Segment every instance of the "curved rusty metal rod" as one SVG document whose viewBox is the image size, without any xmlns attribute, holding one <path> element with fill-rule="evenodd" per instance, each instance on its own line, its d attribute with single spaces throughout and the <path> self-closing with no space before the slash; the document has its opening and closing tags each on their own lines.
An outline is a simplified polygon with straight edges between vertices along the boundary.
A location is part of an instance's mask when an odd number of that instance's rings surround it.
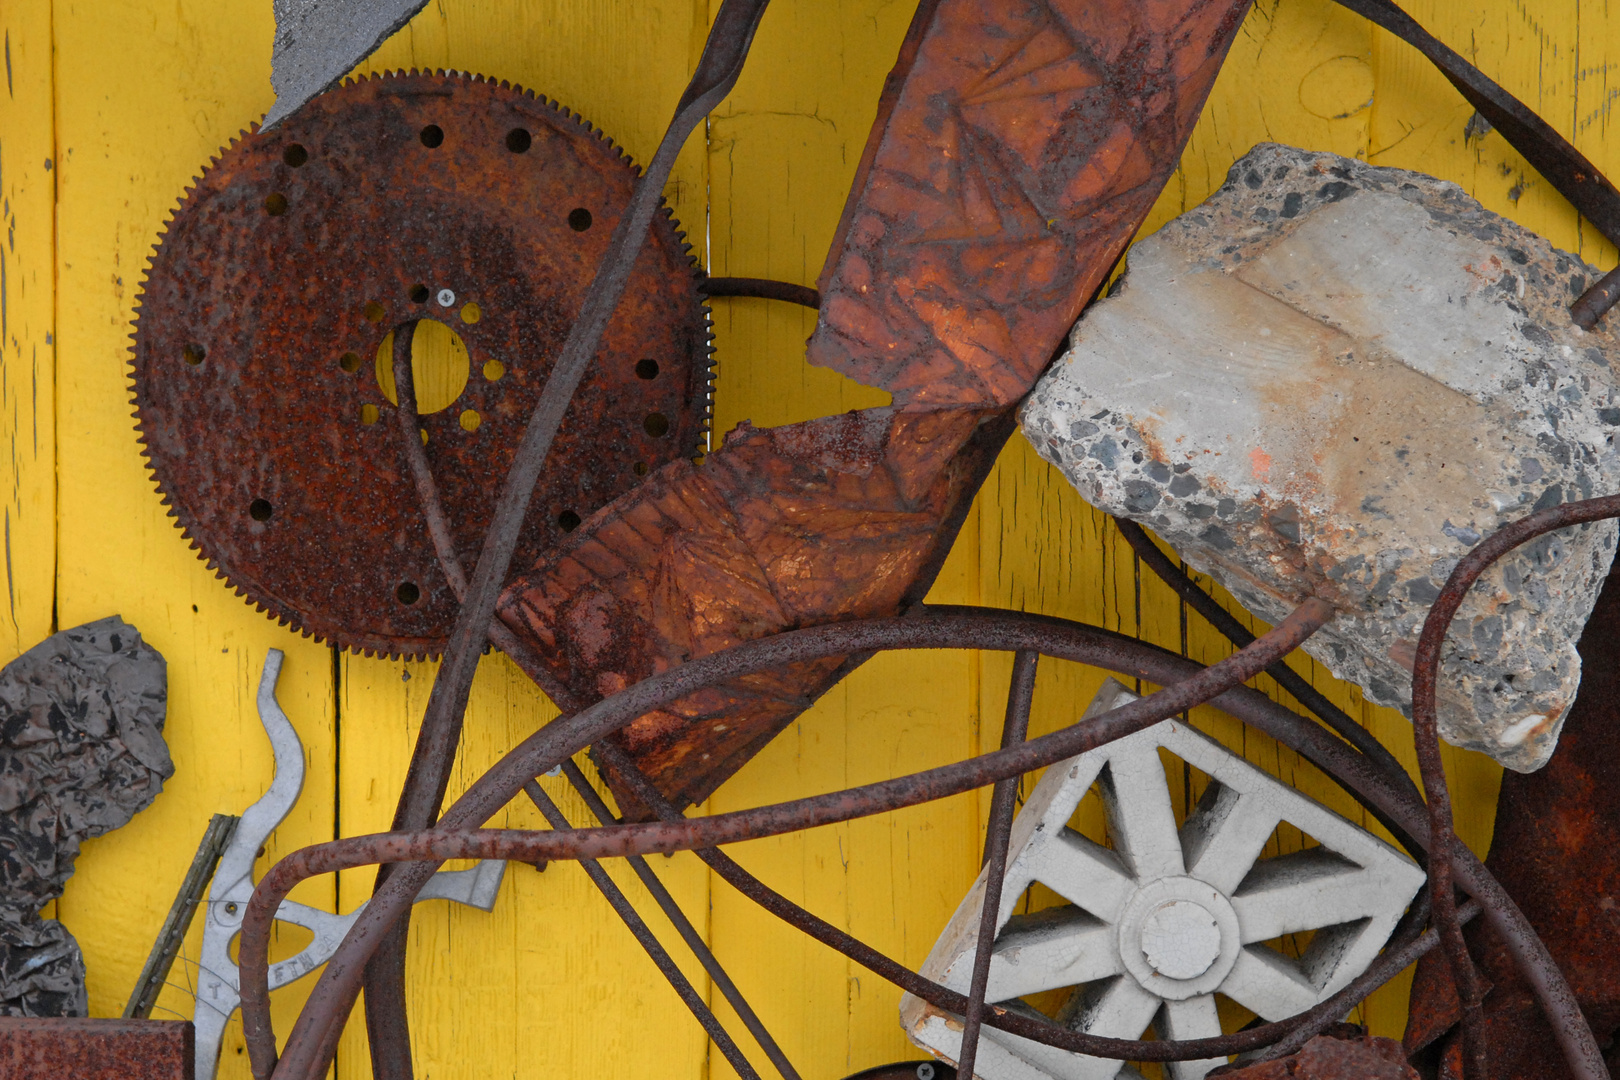
<svg viewBox="0 0 1620 1080">
<path fill-rule="evenodd" d="M 1200 1041 L 1140 1040 L 1137 1050 L 1118 1054 L 1122 1059 L 1151 1060 L 1141 1055 L 1149 1051 L 1167 1053 L 1161 1060 L 1194 1059 L 1263 1050 L 1262 1060 L 1290 1053 L 1340 1020 L 1344 1013 L 1413 964 L 1439 941 L 1436 932 L 1417 930 L 1429 920 L 1426 886 L 1396 929 L 1386 950 L 1364 973 L 1333 996 L 1304 1013 L 1214 1039 Z M 718 849 L 700 848 L 695 851 L 716 873 L 749 899 L 801 932 L 822 942 L 897 986 L 945 1010 L 962 1014 L 969 999 L 925 978 L 775 892 Z M 668 802 L 622 750 L 606 740 L 596 750 L 632 788 L 632 794 L 666 821 L 682 820 L 680 812 Z M 996 1010 L 989 1024 L 1043 1044 L 1093 1054 L 1085 1039 L 1064 1027 Z M 1463 920 L 1471 919 L 1481 909 L 1477 901 L 1472 901 L 1461 910 Z M 1278 1053 L 1277 1045 L 1293 1047 Z"/>
<path fill-rule="evenodd" d="M 762 1080 L 704 1000 L 697 992 L 625 896 L 597 860 L 581 859 L 579 864 L 629 930 L 736 1072 L 746 1080 Z M 567 832 L 573 829 L 560 809 L 535 780 L 530 780 L 523 790 L 556 832 Z"/>
<path fill-rule="evenodd" d="M 1417 648 L 1413 677 L 1413 727 L 1420 772 L 1427 801 L 1431 846 L 1443 848 L 1456 845 L 1449 792 L 1440 755 L 1437 710 L 1437 683 L 1442 648 L 1449 626 L 1474 583 L 1485 570 L 1513 549 L 1548 532 L 1574 525 L 1620 516 L 1620 495 L 1569 503 L 1536 512 L 1497 531 L 1477 545 L 1458 562 L 1427 615 Z M 1434 916 L 1463 1004 L 1465 1050 L 1476 1080 L 1487 1078 L 1480 982 L 1457 921 L 1451 864 L 1446 859 L 1432 859 L 1428 869 Z M 1544 1004 L 1557 1011 L 1549 1016 L 1565 1056 L 1577 1077 L 1606 1079 L 1609 1073 L 1573 993 L 1548 957 L 1548 964 L 1523 971 Z"/>
<path fill-rule="evenodd" d="M 1008 777 L 994 784 L 986 837 L 984 868 L 986 879 L 983 902 L 957 1069 L 960 1076 L 973 1077 L 987 990 L 990 963 L 999 922 L 1005 871 L 1019 778 Z M 1015 656 L 1001 742 L 1003 751 L 1026 740 L 1039 652 L 1020 651 Z"/>
<path fill-rule="evenodd" d="M 894 618 L 817 627 L 749 642 L 663 672 L 531 735 L 462 795 L 433 832 L 399 832 L 337 841 L 290 855 L 262 881 L 244 922 L 241 941 L 244 1029 L 257 1078 L 313 1078 L 325 1069 L 324 1046 L 290 1039 L 279 1067 L 268 1006 L 268 933 L 276 902 L 263 909 L 277 889 L 331 858 L 414 863 L 389 878 L 357 919 L 306 1001 L 293 1034 L 322 1029 L 318 1018 L 351 1007 L 363 969 L 406 904 L 410 903 L 444 856 L 432 855 L 449 830 L 468 828 L 488 819 L 528 781 L 639 716 L 715 681 L 792 660 L 890 647 L 896 642 L 960 645 L 971 629 L 981 630 L 967 647 L 1042 649 L 1043 631 L 1065 630 L 1079 647 L 1071 658 L 1109 662 L 1120 648 L 1151 657 L 1156 651 L 1118 635 L 1064 626 L 1059 620 L 987 619 L 995 628 L 975 627 L 972 617 Z M 848 793 L 685 823 L 580 830 L 558 849 L 602 857 L 681 849 L 788 831 L 957 793 L 1090 749 L 1226 693 L 1291 649 L 1331 617 L 1331 607 L 1313 598 L 1248 648 L 1205 669 L 1165 653 L 1169 671 L 1192 672 L 1176 684 L 1081 725 L 972 761 L 870 786 L 853 802 Z M 531 841 L 543 848 L 561 842 L 549 834 Z M 528 862 L 551 857 L 538 848 L 534 855 L 513 855 Z M 366 850 L 383 853 L 376 860 L 359 854 Z"/>
<path fill-rule="evenodd" d="M 532 494 L 562 420 L 626 286 L 678 152 L 699 121 L 728 94 L 739 75 L 768 0 L 723 0 L 696 68 L 659 145 L 614 228 L 605 253 L 530 416 L 492 514 L 479 558 L 432 688 L 393 823 L 400 828 L 426 828 L 439 816 L 454 760 L 471 685 Z M 411 1072 L 403 983 L 410 909 L 395 911 L 389 938 L 366 981 L 389 1014 L 375 1018 L 382 1027 L 381 1039 L 373 1037 L 375 1071 L 394 1080 L 409 1080 Z M 294 1074 L 324 1073 L 360 986 L 345 981 L 347 1001 L 326 1001 L 322 1011 L 304 1010 L 285 1047 Z M 267 1069 L 275 1056 L 272 1040 L 254 1039 L 260 1050 L 255 1069 Z M 348 961 L 341 948 L 326 970 L 343 969 Z M 426 880 L 408 877 L 418 891 Z"/>
<path fill-rule="evenodd" d="M 626 860 L 785 1080 L 802 1080 L 787 1057 L 666 887 L 642 857 L 635 855 Z M 423 444 L 416 434 L 414 395 L 398 395 L 402 443 L 439 565 L 458 603 L 464 599 L 466 581 L 459 554 L 455 549 L 448 519 Z M 491 621 L 489 640 L 504 652 L 564 711 L 576 711 L 583 703 L 548 674 L 528 645 L 497 618 Z M 648 933 L 636 910 L 605 875 L 586 869 L 589 876 L 659 968 L 668 975 L 667 959 L 652 950 L 661 947 Z M 571 758 L 560 765 L 566 778 L 603 825 L 617 821 Z M 402 357 L 396 336 L 394 371 L 396 386 L 410 376 L 409 359 Z M 702 1012 L 693 1011 L 706 1032 L 712 1022 L 729 1043 L 729 1035 L 705 1003 Z M 671 979 L 671 985 L 688 1005 L 690 989 L 682 975 L 680 984 Z"/>
<path fill-rule="evenodd" d="M 1165 686 L 1207 671 L 1170 651 L 1106 630 L 1051 617 L 986 609 L 934 608 L 920 616 L 809 628 L 746 643 L 648 678 L 577 716 L 557 721 L 530 736 L 473 784 L 446 814 L 441 828 L 469 828 L 495 814 L 525 782 L 638 716 L 702 688 L 779 664 L 860 651 L 899 648 L 1037 649 L 1056 658 L 1096 666 Z M 1093 728 L 1076 739 L 1068 732 L 1035 740 L 1056 753 L 1038 753 L 1033 744 L 892 781 L 742 813 L 759 833 L 787 831 L 909 805 L 983 785 L 1083 751 L 1108 740 Z M 1389 812 L 1421 843 L 1427 840 L 1428 824 L 1424 804 L 1391 783 L 1337 736 L 1248 687 L 1236 687 L 1209 698 L 1209 703 L 1291 747 L 1343 787 Z M 1561 974 L 1527 920 L 1476 857 L 1459 843 L 1450 852 L 1458 878 L 1485 906 L 1487 916 L 1534 989 L 1562 981 Z M 349 933 L 363 944 L 390 920 L 389 905 L 408 904 L 421 883 L 389 882 Z M 249 949 L 244 966 L 244 1006 L 268 1032 L 265 954 Z M 322 980 L 355 977 L 329 963 Z M 1568 1019 L 1545 1000 L 1542 1006 L 1555 1025 Z M 429 863 L 402 871 L 429 877 L 437 864 Z M 321 1008 L 319 983 L 304 1008 Z M 670 849 L 654 841 L 630 851 Z M 596 856 L 628 853 L 614 850 L 588 852 Z M 294 853 L 297 863 L 310 854 Z"/>
<path fill-rule="evenodd" d="M 699 282 L 699 289 L 708 296 L 721 297 L 751 297 L 785 301 L 813 309 L 820 309 L 820 294 L 815 288 L 770 279 L 743 277 L 708 277 Z"/>
<path fill-rule="evenodd" d="M 1139 559 L 1219 632 L 1240 649 L 1256 637 L 1178 566 L 1159 548 L 1141 525 L 1128 519 L 1113 517 L 1117 528 Z M 1419 790 L 1393 754 L 1367 730 L 1329 700 L 1285 663 L 1278 662 L 1265 672 L 1303 705 L 1359 751 L 1371 762 L 1386 771 L 1391 779 L 1406 785 L 1415 798 Z M 1379 815 L 1380 822 L 1416 857 L 1421 857 L 1423 849 L 1412 843 L 1394 823 Z M 1380 811 L 1369 807 L 1377 817 Z"/>
</svg>

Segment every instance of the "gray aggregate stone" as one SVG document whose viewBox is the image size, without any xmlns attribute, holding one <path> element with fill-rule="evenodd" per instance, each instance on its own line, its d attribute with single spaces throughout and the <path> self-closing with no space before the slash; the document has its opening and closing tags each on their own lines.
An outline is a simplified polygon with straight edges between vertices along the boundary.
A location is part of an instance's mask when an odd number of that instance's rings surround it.
<svg viewBox="0 0 1620 1080">
<path fill-rule="evenodd" d="M 1274 622 L 1307 596 L 1328 598 L 1341 614 L 1306 645 L 1307 652 L 1379 703 L 1410 712 L 1411 664 L 1424 616 L 1457 560 L 1484 536 L 1536 509 L 1620 490 L 1620 459 L 1614 443 L 1620 409 L 1611 314 L 1591 333 L 1574 326 L 1566 308 L 1601 272 L 1478 204 L 1453 183 L 1322 153 L 1263 143 L 1235 164 L 1221 190 L 1131 249 L 1126 276 L 1073 329 L 1068 350 L 1038 384 L 1021 413 L 1025 435 L 1096 507 L 1149 525 L 1191 565 L 1215 577 L 1255 613 Z M 1523 772 L 1546 763 L 1580 681 L 1575 645 L 1614 557 L 1617 525 L 1606 521 L 1545 536 L 1504 558 L 1474 587 L 1453 625 L 1443 653 L 1440 700 L 1441 735 Z"/>
</svg>

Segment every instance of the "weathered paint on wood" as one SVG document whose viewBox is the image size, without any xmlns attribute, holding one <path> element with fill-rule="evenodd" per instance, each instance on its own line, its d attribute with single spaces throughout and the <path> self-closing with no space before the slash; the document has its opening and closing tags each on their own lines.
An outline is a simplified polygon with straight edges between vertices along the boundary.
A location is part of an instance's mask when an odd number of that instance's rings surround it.
<svg viewBox="0 0 1620 1080">
<path fill-rule="evenodd" d="M 340 655 L 270 625 L 203 568 L 163 511 L 137 456 L 123 353 L 144 259 L 185 184 L 219 147 L 269 105 L 270 4 L 257 0 L 100 3 L 93 0 L 15 0 L 0 10 L 9 81 L 0 103 L 0 268 L 0 425 L 8 600 L 0 609 L 0 656 L 11 657 L 52 630 L 118 611 L 170 659 L 170 740 L 178 772 L 156 804 L 123 830 L 88 845 L 59 911 L 86 949 L 94 1014 L 117 1014 L 210 812 L 241 810 L 270 780 L 270 755 L 252 706 L 265 647 L 289 650 L 280 698 L 304 739 L 311 764 L 303 800 L 269 845 L 260 866 L 305 843 L 387 827 L 433 667 Z M 732 1074 L 575 866 L 512 867 L 493 915 L 425 905 L 414 922 L 411 985 L 419 1072 L 435 1077 Z M 1461 183 L 1484 202 L 1605 266 L 1616 256 L 1495 134 L 1465 139 L 1469 107 L 1407 46 L 1323 0 L 1261 0 L 1247 23 L 1149 230 L 1204 198 L 1248 147 L 1266 138 L 1426 171 Z M 814 281 L 912 5 L 904 0 L 775 0 L 741 83 L 683 153 L 668 195 L 698 254 L 717 273 Z M 573 107 L 645 161 L 694 62 L 718 0 L 435 0 L 364 68 L 449 67 L 510 78 Z M 1010 606 L 1090 620 L 1213 660 L 1230 651 L 1137 563 L 1104 520 L 1016 438 L 978 500 L 933 599 Z M 997 741 L 1009 663 L 1003 656 L 923 654 L 873 661 L 836 689 L 710 799 L 710 812 L 791 797 L 950 761 Z M 775 887 L 903 960 L 919 964 L 977 869 L 985 793 L 899 814 L 741 846 L 736 855 Z M 653 861 L 806 1076 L 822 1078 L 913 1055 L 896 1022 L 897 991 L 749 906 L 683 855 Z M 1537 108 L 1609 172 L 1620 172 L 1620 147 L 1607 147 L 1619 16 L 1594 3 L 1411 0 L 1412 14 Z M 716 437 L 742 419 L 779 424 L 885 401 L 885 395 L 801 362 L 812 316 L 789 305 L 731 298 L 713 302 L 719 367 Z M 480 670 L 455 789 L 555 710 L 502 658 Z M 1298 757 L 1205 708 L 1193 720 L 1253 761 L 1359 821 L 1355 805 Z M 1498 773 L 1483 757 L 1450 753 L 1464 839 L 1481 851 L 1489 841 Z M 1102 673 L 1050 665 L 1040 675 L 1035 733 L 1072 720 L 1099 685 Z M 1301 669 L 1411 764 L 1409 725 L 1300 660 Z M 369 871 L 306 884 L 299 899 L 352 906 L 369 892 Z M 1375 997 L 1362 1014 L 1379 1034 L 1399 1033 L 1406 994 L 1402 983 Z M 337 1075 L 368 1076 L 359 1025 L 342 1042 Z M 158 1015 L 190 1015 L 182 962 Z M 278 994 L 277 1023 L 284 1034 L 308 982 Z M 248 1075 L 233 1026 L 221 1076 Z M 514 805 L 496 823 L 539 825 L 533 808 Z M 573 821 L 587 818 L 580 801 L 546 780 Z M 641 888 L 615 865 L 614 874 L 649 913 Z"/>
</svg>

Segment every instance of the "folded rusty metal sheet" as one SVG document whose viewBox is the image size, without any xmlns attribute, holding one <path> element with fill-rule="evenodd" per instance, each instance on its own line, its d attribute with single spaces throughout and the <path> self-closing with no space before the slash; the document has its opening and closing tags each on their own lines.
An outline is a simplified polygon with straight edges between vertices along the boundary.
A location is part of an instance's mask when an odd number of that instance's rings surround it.
<svg viewBox="0 0 1620 1080">
<path fill-rule="evenodd" d="M 586 701 L 594 701 L 693 658 L 780 631 L 824 622 L 891 615 L 920 598 L 937 572 L 972 497 L 1012 428 L 1011 410 L 902 410 L 881 407 L 764 431 L 741 427 L 701 468 L 679 462 L 589 520 L 563 552 L 545 558 L 508 588 L 498 611 L 508 626 L 537 643 L 536 654 L 557 679 Z M 671 799 L 682 805 L 699 802 L 849 669 L 851 657 L 833 657 L 796 663 L 714 687 L 642 717 L 612 737 Z M 615 784 L 622 809 L 635 803 L 622 784 Z"/>
<path fill-rule="evenodd" d="M 1180 154 L 1248 4 L 1245 0 L 1164 0 L 1151 4 L 1054 3 L 1013 9 L 981 0 L 935 0 L 920 6 L 887 87 L 822 280 L 820 324 L 810 343 L 810 359 L 894 392 L 896 406 L 760 433 L 742 429 L 699 470 L 677 462 L 600 513 L 508 589 L 500 611 L 513 630 L 532 637 L 568 690 L 591 702 L 669 666 L 766 633 L 838 620 L 898 613 L 925 593 L 974 494 L 1008 433 L 999 412 L 1022 398 L 1147 214 Z M 639 721 L 615 737 L 664 794 L 682 805 L 704 798 L 848 669 L 848 658 L 835 658 L 738 683 Z M 617 782 L 621 801 L 640 806 Z"/>
</svg>

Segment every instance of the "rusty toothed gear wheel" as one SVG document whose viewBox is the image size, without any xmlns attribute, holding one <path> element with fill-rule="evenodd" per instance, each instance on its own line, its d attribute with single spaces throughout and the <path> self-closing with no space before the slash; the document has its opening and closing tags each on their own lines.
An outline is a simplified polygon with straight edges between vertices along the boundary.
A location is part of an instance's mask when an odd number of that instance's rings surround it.
<svg viewBox="0 0 1620 1080">
<path fill-rule="evenodd" d="M 137 302 L 132 371 L 140 442 L 163 498 L 209 566 L 260 608 L 305 633 L 367 652 L 420 657 L 441 652 L 458 606 L 437 565 L 394 421 L 390 334 L 407 320 L 438 320 L 441 354 L 453 358 L 436 395 L 417 377 L 427 451 L 464 564 L 471 569 L 523 429 L 639 173 L 628 157 L 581 119 L 534 93 L 476 77 L 411 72 L 354 80 L 314 100 L 272 133 L 244 133 L 194 182 L 162 235 Z M 526 567 L 587 516 L 663 465 L 700 451 L 709 409 L 710 335 L 696 267 L 668 211 L 658 216 L 592 367 L 574 397 L 531 505 L 513 566 Z M 425 354 L 419 329 L 413 364 Z"/>
</svg>

